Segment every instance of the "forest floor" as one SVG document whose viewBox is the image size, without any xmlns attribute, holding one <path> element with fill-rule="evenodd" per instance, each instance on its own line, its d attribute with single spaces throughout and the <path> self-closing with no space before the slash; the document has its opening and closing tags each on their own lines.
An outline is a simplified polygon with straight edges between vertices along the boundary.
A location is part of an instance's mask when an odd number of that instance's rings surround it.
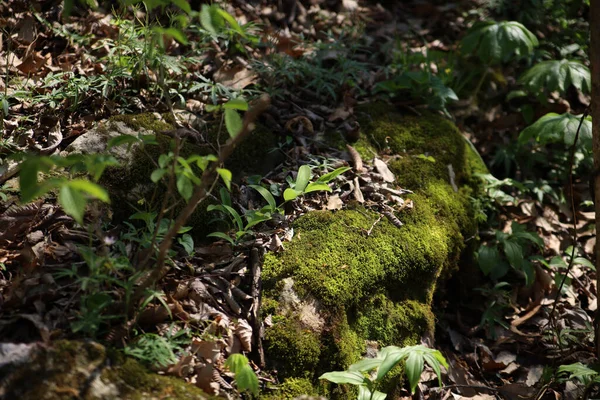
<svg viewBox="0 0 600 400">
<path fill-rule="evenodd" d="M 383 3 L 356 1 L 233 1 L 221 6 L 241 24 L 222 31 L 197 15 L 182 31 L 165 29 L 178 8 L 171 5 L 168 12 L 115 12 L 75 8 L 69 18 L 63 16 L 63 3 L 57 0 L 33 2 L 13 0 L 0 3 L 0 77 L 1 106 L 0 187 L 0 341 L 27 341 L 90 337 L 126 344 L 128 336 L 118 330 L 98 331 L 108 320 L 85 320 L 76 300 L 81 294 L 80 282 L 48 289 L 58 277 L 49 273 L 30 274 L 42 267 L 67 275 L 71 265 L 82 260 L 77 246 L 92 243 L 102 247 L 112 236 L 98 233 L 100 223 L 83 229 L 49 200 L 19 207 L 17 187 L 11 185 L 18 171 L 15 155 L 21 152 L 50 155 L 65 148 L 100 122 L 116 115 L 150 113 L 165 115 L 180 107 L 196 114 L 204 125 L 223 121 L 208 110 L 211 104 L 221 104 L 240 95 L 250 99 L 269 92 L 272 104 L 260 121 L 279 136 L 278 151 L 292 170 L 301 156 L 314 153 L 314 164 L 327 171 L 344 165 L 335 149 L 314 151 L 314 137 L 333 130 L 352 142 L 361 130 L 354 111 L 358 105 L 382 98 L 404 111 L 418 116 L 427 107 L 451 119 L 474 145 L 492 173 L 482 178 L 487 196 L 479 206 L 488 214 L 478 235 L 485 246 L 520 232 L 526 243 L 519 243 L 516 256 L 526 260 L 536 273 L 528 282 L 519 271 L 492 278 L 481 275 L 466 296 L 454 280 L 436 295 L 436 344 L 450 364 L 441 389 L 431 369 L 424 371 L 416 396 L 428 398 L 576 398 L 593 394 L 594 386 L 557 372 L 559 366 L 581 364 L 566 371 L 576 376 L 586 375 L 585 365 L 594 361 L 592 317 L 597 308 L 596 275 L 591 262 L 595 238 L 587 177 L 575 174 L 573 183 L 555 177 L 555 163 L 567 164 L 569 151 L 555 147 L 526 155 L 516 149 L 517 138 L 529 119 L 549 112 L 583 114 L 590 98 L 572 87 L 564 97 L 552 94 L 542 103 L 524 108 L 524 97 L 510 97 L 527 62 L 476 68 L 478 63 L 459 53 L 459 43 L 474 22 L 487 18 L 505 19 L 518 11 L 499 11 L 475 1 L 439 2 L 416 1 Z M 237 259 L 230 246 L 188 242 L 184 238 L 174 263 L 185 269 L 187 244 L 207 263 L 230 265 Z M 135 318 L 161 325 L 180 310 L 176 299 L 156 296 L 154 304 L 169 303 L 142 312 Z M 561 37 L 561 31 L 549 23 L 531 28 L 540 38 L 577 53 L 574 36 Z M 340 207 L 317 196 L 285 211 L 292 219 L 311 209 Z M 554 164 L 518 163 L 546 152 L 556 155 Z M 288 174 L 277 168 L 267 174 L 270 184 L 280 185 Z M 275 250 L 283 246 L 257 230 L 254 239 Z M 107 232 L 121 232 L 132 227 L 106 225 Z M 175 375 L 185 368 L 181 360 L 167 372 Z M 244 326 L 233 326 L 245 347 Z M 207 277 L 206 285 L 218 287 L 217 278 Z M 586 25 L 570 27 L 585 36 Z M 41 240 L 53 231 L 53 242 Z M 134 227 L 130 237 L 141 232 Z M 263 375 L 263 384 L 273 378 Z M 393 80 L 403 74 L 405 81 Z"/>
</svg>

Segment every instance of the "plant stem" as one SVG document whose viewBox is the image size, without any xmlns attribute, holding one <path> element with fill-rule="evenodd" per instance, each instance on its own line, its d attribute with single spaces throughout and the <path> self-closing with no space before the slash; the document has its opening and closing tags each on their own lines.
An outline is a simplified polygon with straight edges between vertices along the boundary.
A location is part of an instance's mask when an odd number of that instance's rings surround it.
<svg viewBox="0 0 600 400">
<path fill-rule="evenodd" d="M 484 67 L 483 73 L 476 87 L 472 96 L 472 99 L 474 99 L 476 104 L 478 94 L 486 77 L 488 73 L 488 70 L 491 65 L 490 63 L 486 63 Z"/>
</svg>

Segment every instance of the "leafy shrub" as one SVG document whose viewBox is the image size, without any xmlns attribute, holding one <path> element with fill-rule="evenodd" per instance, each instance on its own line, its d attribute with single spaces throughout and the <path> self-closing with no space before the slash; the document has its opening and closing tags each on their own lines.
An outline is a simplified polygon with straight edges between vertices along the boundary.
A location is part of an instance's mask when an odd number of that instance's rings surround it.
<svg viewBox="0 0 600 400">
<path fill-rule="evenodd" d="M 589 68 L 577 61 L 562 59 L 564 60 L 550 60 L 541 62 L 532 67 L 528 70 L 520 77 L 519 82 L 525 86 L 531 93 L 538 94 L 542 93 L 547 94 L 554 91 L 564 94 L 571 84 L 580 91 L 587 94 L 591 91 L 591 77 Z"/>
</svg>

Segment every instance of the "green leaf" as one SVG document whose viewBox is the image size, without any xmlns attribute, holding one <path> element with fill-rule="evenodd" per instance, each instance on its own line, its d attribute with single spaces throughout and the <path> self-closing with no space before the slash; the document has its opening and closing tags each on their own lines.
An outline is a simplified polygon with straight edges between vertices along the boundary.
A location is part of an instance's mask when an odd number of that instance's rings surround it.
<svg viewBox="0 0 600 400">
<path fill-rule="evenodd" d="M 520 145 L 527 143 L 530 139 L 534 139 L 539 143 L 543 145 L 550 143 L 564 142 L 568 147 L 573 145 L 578 127 L 581 121 L 581 116 L 568 113 L 561 114 L 549 113 L 539 119 L 533 124 L 522 131 L 519 136 L 518 141 Z M 591 117 L 587 116 L 583 122 L 580 132 L 578 143 L 578 148 L 591 150 L 592 146 L 592 122 Z"/>
<path fill-rule="evenodd" d="M 226 367 L 235 374 L 239 373 L 244 367 L 248 365 L 249 361 L 244 355 L 240 354 L 231 354 L 225 362 L 225 367 Z"/>
<path fill-rule="evenodd" d="M 171 2 L 185 12 L 185 13 L 190 14 L 192 13 L 192 9 L 188 1 L 184 0 L 171 0 Z"/>
<path fill-rule="evenodd" d="M 247 102 L 244 99 L 238 98 L 234 99 L 232 99 L 222 105 L 223 109 L 230 109 L 234 110 L 247 111 L 249 107 Z"/>
<path fill-rule="evenodd" d="M 162 154 L 159 156 L 158 163 L 160 168 L 165 168 L 169 162 L 171 158 L 170 155 Z"/>
<path fill-rule="evenodd" d="M 505 62 L 527 56 L 532 53 L 534 48 L 538 46 L 539 42 L 533 33 L 520 23 L 515 21 L 506 21 L 500 22 L 488 21 L 484 22 L 476 23 L 468 32 L 461 42 L 461 52 L 466 55 L 473 54 L 477 55 L 482 62 L 486 64 L 493 64 L 501 62 Z"/>
<path fill-rule="evenodd" d="M 249 365 L 245 365 L 239 372 L 235 374 L 235 380 L 238 390 L 242 392 L 247 390 L 256 396 L 258 396 L 259 390 L 259 384 L 258 379 L 254 371 Z"/>
<path fill-rule="evenodd" d="M 272 219 L 272 218 L 270 214 L 260 214 L 262 213 L 254 212 L 251 211 L 246 214 L 247 221 L 248 219 L 248 224 L 245 226 L 244 231 L 246 231 L 258 224 Z"/>
<path fill-rule="evenodd" d="M 221 168 L 217 168 L 217 172 L 225 184 L 228 190 L 231 190 L 231 186 L 232 174 L 230 170 Z"/>
<path fill-rule="evenodd" d="M 565 94 L 571 84 L 580 91 L 588 94 L 591 90 L 591 76 L 589 68 L 577 61 L 562 59 L 564 60 L 550 60 L 541 62 L 535 65 L 528 70 L 520 77 L 519 82 L 534 94 L 542 92 L 547 93 L 558 91 L 561 95 Z"/>
<path fill-rule="evenodd" d="M 223 204 L 222 207 L 231 215 L 235 222 L 237 226 L 238 231 L 242 231 L 244 227 L 242 219 L 240 215 L 236 210 L 229 206 Z"/>
<path fill-rule="evenodd" d="M 177 178 L 176 184 L 178 191 L 182 197 L 187 201 L 185 202 L 189 201 L 192 195 L 193 191 L 193 186 L 192 182 L 189 178 L 182 174 L 180 174 Z"/>
<path fill-rule="evenodd" d="M 124 134 L 122 135 L 110 138 L 107 144 L 107 150 L 109 150 L 113 147 L 119 146 L 125 144 L 129 144 L 136 143 L 140 141 L 140 139 L 132 135 Z"/>
<path fill-rule="evenodd" d="M 333 171 L 323 175 L 317 179 L 317 182 L 328 183 L 334 179 L 338 176 L 352 169 L 349 167 L 341 167 L 339 168 L 338 168 Z"/>
<path fill-rule="evenodd" d="M 511 266 L 516 269 L 521 270 L 524 261 L 523 250 L 522 246 L 518 243 L 514 241 L 510 240 L 506 240 L 502 242 L 503 246 L 504 253 L 506 256 Z"/>
<path fill-rule="evenodd" d="M 194 242 L 192 237 L 188 234 L 184 234 L 181 238 L 178 238 L 178 242 L 183 246 L 187 254 L 190 255 L 193 253 L 194 249 Z"/>
<path fill-rule="evenodd" d="M 37 158 L 27 158 L 21 163 L 20 167 L 19 184 L 21 195 L 21 202 L 26 203 L 34 199 L 37 195 L 39 188 L 37 180 L 39 169 L 39 164 Z"/>
<path fill-rule="evenodd" d="M 180 43 L 184 45 L 188 45 L 188 41 L 186 36 L 184 32 L 179 29 L 173 27 L 162 29 L 162 33 L 173 38 Z"/>
<path fill-rule="evenodd" d="M 163 168 L 158 168 L 152 172 L 151 177 L 152 182 L 156 183 L 160 181 L 165 174 L 166 174 L 167 170 Z"/>
<path fill-rule="evenodd" d="M 379 367 L 384 359 L 382 358 L 363 358 L 363 359 L 349 366 L 348 369 L 350 371 L 367 372 Z"/>
<path fill-rule="evenodd" d="M 305 195 L 307 193 L 318 191 L 324 191 L 331 192 L 332 190 L 327 184 L 319 182 L 310 182 L 304 191 Z"/>
<path fill-rule="evenodd" d="M 235 241 L 228 235 L 222 232 L 213 232 L 209 234 L 208 233 L 207 237 L 214 237 L 226 240 L 227 241 L 233 245 L 235 244 Z"/>
<path fill-rule="evenodd" d="M 60 189 L 58 197 L 58 201 L 63 208 L 66 213 L 75 219 L 79 224 L 83 224 L 83 218 L 85 210 L 86 205 L 86 201 L 82 193 L 68 184 L 64 184 Z"/>
<path fill-rule="evenodd" d="M 320 379 L 324 379 L 334 383 L 341 384 L 363 385 L 367 379 L 360 372 L 356 371 L 337 371 L 325 373 L 318 378 Z"/>
<path fill-rule="evenodd" d="M 386 374 L 397 364 L 404 358 L 407 356 L 407 352 L 405 348 L 402 349 L 398 348 L 393 348 L 388 351 L 378 370 L 376 381 L 378 382 L 382 381 Z"/>
<path fill-rule="evenodd" d="M 302 165 L 299 169 L 298 171 L 294 189 L 302 193 L 305 189 L 306 188 L 311 177 L 311 168 L 307 165 Z"/>
<path fill-rule="evenodd" d="M 240 34 L 241 36 L 246 37 L 246 34 L 234 18 L 230 14 L 223 10 L 219 8 L 218 7 L 217 11 L 222 18 L 229 23 L 229 24 L 233 30 Z"/>
<path fill-rule="evenodd" d="M 236 137 L 241 131 L 243 126 L 243 123 L 241 118 L 237 111 L 233 109 L 225 109 L 224 113 L 225 117 L 225 122 L 226 128 L 229 134 L 232 138 Z"/>
<path fill-rule="evenodd" d="M 276 201 L 272 194 L 265 188 L 259 185 L 248 185 L 252 188 L 259 192 L 261 195 L 267 202 L 272 211 L 273 211 L 278 208 L 277 207 Z"/>
<path fill-rule="evenodd" d="M 358 400 L 385 400 L 387 396 L 386 394 L 378 391 L 371 392 L 371 390 L 370 389 L 366 387 L 361 385 L 359 387 Z"/>
<path fill-rule="evenodd" d="M 582 265 L 591 269 L 595 271 L 596 269 L 595 265 L 587 259 L 583 257 L 576 257 L 573 261 L 574 264 L 577 265 Z"/>
<path fill-rule="evenodd" d="M 415 351 L 409 353 L 408 357 L 405 364 L 406 374 L 408 378 L 411 392 L 414 394 L 417 384 L 419 383 L 420 377 L 424 367 L 424 360 L 422 355 Z"/>
<path fill-rule="evenodd" d="M 477 258 L 479 266 L 482 271 L 486 276 L 490 274 L 496 267 L 501 261 L 501 258 L 497 248 L 495 246 L 481 245 L 477 254 Z"/>
<path fill-rule="evenodd" d="M 67 185 L 76 190 L 82 192 L 84 192 L 96 199 L 100 200 L 106 203 L 110 203 L 110 199 L 108 194 L 106 190 L 102 187 L 94 183 L 84 179 L 75 179 L 68 182 Z"/>
<path fill-rule="evenodd" d="M 300 195 L 303 193 L 290 188 L 288 188 L 284 191 L 283 195 L 284 201 L 290 201 L 295 199 Z"/>
<path fill-rule="evenodd" d="M 214 36 L 216 36 L 223 30 L 224 26 L 224 20 L 223 16 L 219 12 L 219 7 L 215 5 L 211 5 L 203 4 L 200 14 L 200 21 L 203 28 L 207 31 Z"/>
</svg>

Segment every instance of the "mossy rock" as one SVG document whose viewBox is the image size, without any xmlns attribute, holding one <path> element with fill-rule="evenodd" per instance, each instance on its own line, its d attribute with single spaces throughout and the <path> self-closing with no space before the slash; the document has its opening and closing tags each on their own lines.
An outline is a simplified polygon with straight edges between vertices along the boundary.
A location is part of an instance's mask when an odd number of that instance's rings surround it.
<svg viewBox="0 0 600 400">
<path fill-rule="evenodd" d="M 207 395 L 198 388 L 179 379 L 158 375 L 150 372 L 134 360 L 125 357 L 114 351 L 109 351 L 96 342 L 67 341 L 58 341 L 51 346 L 39 345 L 4 345 L 11 354 L 10 358 L 13 362 L 3 366 L 7 371 L 1 371 L 3 376 L 1 398 L 29 400 L 60 400 L 83 399 L 87 400 L 114 399 L 133 400 L 158 399 L 188 399 L 207 400 L 216 398 Z"/>
<path fill-rule="evenodd" d="M 349 205 L 341 211 L 312 211 L 294 222 L 295 237 L 283 253 L 266 255 L 262 276 L 266 303 L 274 314 L 273 325 L 266 329 L 266 356 L 281 377 L 309 379 L 329 398 L 346 399 L 355 395 L 352 389 L 317 383 L 318 376 L 327 371 L 344 369 L 364 355 L 367 341 L 376 341 L 381 346 L 403 346 L 416 344 L 422 335 L 433 333 L 432 299 L 439 281 L 458 269 L 466 239 L 475 235 L 477 229 L 471 197 L 478 194 L 478 180 L 472 174 L 486 170 L 479 157 L 451 122 L 435 114 L 416 116 L 402 115 L 387 105 L 376 104 L 360 108 L 362 135 L 356 146 L 364 159 L 370 159 L 379 152 L 400 156 L 389 164 L 399 186 L 414 191 L 409 197 L 415 207 L 398 215 L 404 226 L 398 228 L 383 218 L 376 224 L 378 213 L 358 205 Z M 307 306 L 313 312 L 309 318 L 306 314 Z M 363 234 L 372 227 L 370 236 Z"/>
</svg>

